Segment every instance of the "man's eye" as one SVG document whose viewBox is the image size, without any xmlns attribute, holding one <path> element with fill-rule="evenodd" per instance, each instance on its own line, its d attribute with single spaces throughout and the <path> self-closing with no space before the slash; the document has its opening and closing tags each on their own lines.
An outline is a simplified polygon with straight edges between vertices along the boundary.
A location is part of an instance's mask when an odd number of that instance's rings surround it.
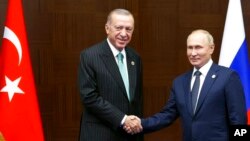
<svg viewBox="0 0 250 141">
<path fill-rule="evenodd" d="M 118 26 L 120 27 L 115 27 L 116 30 L 122 30 L 124 28 L 122 27 Z"/>
<path fill-rule="evenodd" d="M 194 48 L 199 49 L 203 48 L 201 47 L 203 46 L 197 46 Z"/>
<path fill-rule="evenodd" d="M 131 28 L 126 28 L 127 31 L 130 32 L 134 29 Z"/>
</svg>

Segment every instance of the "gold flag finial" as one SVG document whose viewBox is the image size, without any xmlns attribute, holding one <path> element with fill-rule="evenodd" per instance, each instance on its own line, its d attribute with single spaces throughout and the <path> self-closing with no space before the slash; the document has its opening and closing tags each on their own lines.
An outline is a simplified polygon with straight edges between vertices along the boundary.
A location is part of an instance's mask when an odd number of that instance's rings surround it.
<svg viewBox="0 0 250 141">
<path fill-rule="evenodd" d="M 0 133 L 0 141 L 5 141 L 3 136 L 1 132 Z"/>
</svg>

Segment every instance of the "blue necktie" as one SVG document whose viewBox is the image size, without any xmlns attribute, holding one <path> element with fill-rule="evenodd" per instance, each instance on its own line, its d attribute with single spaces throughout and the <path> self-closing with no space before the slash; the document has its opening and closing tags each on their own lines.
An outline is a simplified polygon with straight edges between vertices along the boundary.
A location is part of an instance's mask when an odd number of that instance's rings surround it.
<svg viewBox="0 0 250 141">
<path fill-rule="evenodd" d="M 118 62 L 118 66 L 123 80 L 126 90 L 129 101 L 130 100 L 129 87 L 128 72 L 127 74 L 126 70 L 123 60 L 124 57 L 122 53 L 120 52 L 117 56 Z"/>
<path fill-rule="evenodd" d="M 196 110 L 197 100 L 198 95 L 199 91 L 200 83 L 200 78 L 201 72 L 197 70 L 194 74 L 196 76 L 195 81 L 193 85 L 192 92 L 191 90 L 192 100 L 192 104 L 193 112 L 194 114 Z"/>
</svg>

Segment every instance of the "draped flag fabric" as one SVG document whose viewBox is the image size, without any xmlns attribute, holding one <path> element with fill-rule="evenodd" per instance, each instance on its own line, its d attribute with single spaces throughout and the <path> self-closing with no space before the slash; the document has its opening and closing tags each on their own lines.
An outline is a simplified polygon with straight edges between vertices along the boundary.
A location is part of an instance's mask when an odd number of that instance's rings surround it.
<svg viewBox="0 0 250 141">
<path fill-rule="evenodd" d="M 9 0 L 8 3 L 7 13 L 3 36 L 2 41 L 2 45 L 0 49 L 0 116 L 0 139 L 7 141 L 43 141 L 44 139 L 42 126 L 38 103 L 36 95 L 36 91 L 35 86 L 29 53 L 24 20 L 21 0 Z"/>
<path fill-rule="evenodd" d="M 248 113 L 248 124 L 250 124 L 250 69 L 248 53 L 247 45 L 245 35 L 244 25 L 242 12 L 241 5 L 241 1 L 239 0 L 229 0 L 229 2 L 226 20 L 224 30 L 222 43 L 219 61 L 219 64 L 224 66 L 229 67 L 235 70 L 239 73 L 244 89 L 246 101 L 246 105 Z"/>
</svg>

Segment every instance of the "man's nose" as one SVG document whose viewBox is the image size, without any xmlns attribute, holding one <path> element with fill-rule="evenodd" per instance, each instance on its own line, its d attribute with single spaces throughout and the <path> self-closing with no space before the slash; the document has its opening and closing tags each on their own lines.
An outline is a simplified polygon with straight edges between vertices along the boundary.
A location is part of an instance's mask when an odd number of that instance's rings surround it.
<svg viewBox="0 0 250 141">
<path fill-rule="evenodd" d="M 195 56 L 193 55 L 197 55 L 197 51 L 194 49 L 192 49 L 191 54 L 191 55 Z"/>
<path fill-rule="evenodd" d="M 124 35 L 125 37 L 127 33 L 126 29 L 122 29 L 120 35 L 124 37 Z"/>
</svg>

